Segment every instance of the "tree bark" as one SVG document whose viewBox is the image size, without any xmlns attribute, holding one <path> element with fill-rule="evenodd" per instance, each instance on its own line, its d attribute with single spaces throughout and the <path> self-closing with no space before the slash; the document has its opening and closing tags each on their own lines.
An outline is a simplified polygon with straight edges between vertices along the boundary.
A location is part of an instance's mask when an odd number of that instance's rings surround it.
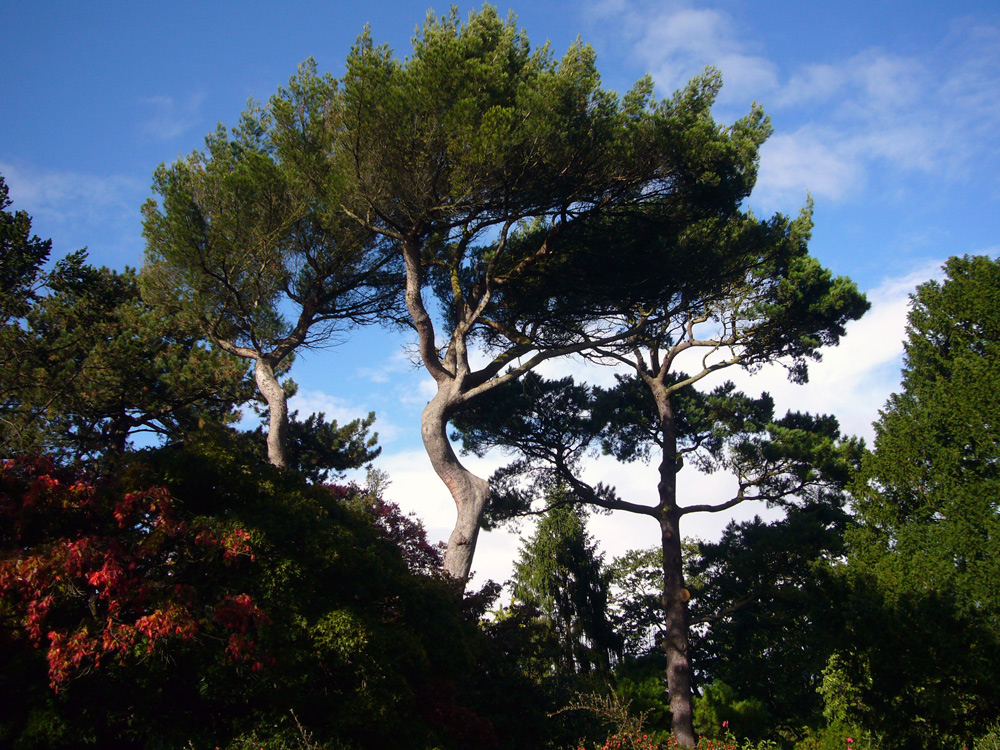
<svg viewBox="0 0 1000 750">
<path fill-rule="evenodd" d="M 446 384 L 440 383 L 438 393 L 427 405 L 422 413 L 421 430 L 424 446 L 435 472 L 447 487 L 456 504 L 457 518 L 454 529 L 449 539 L 443 567 L 446 573 L 464 587 L 468 580 L 479 532 L 479 523 L 489 498 L 489 489 L 487 481 L 475 475 L 461 464 L 447 436 L 447 425 L 450 412 L 454 404 Z"/>
<path fill-rule="evenodd" d="M 672 718 L 672 732 L 680 746 L 694 748 L 696 741 L 693 726 L 693 709 L 688 631 L 689 627 L 687 601 L 688 595 L 684 585 L 679 527 L 679 516 L 675 513 L 665 513 L 661 520 L 661 538 L 662 544 L 664 581 L 663 600 L 665 616 L 665 633 L 662 645 L 666 655 L 666 666 L 669 701 Z"/>
<path fill-rule="evenodd" d="M 255 379 L 259 390 L 269 406 L 269 425 L 267 437 L 268 460 L 271 464 L 280 467 L 285 467 L 287 463 L 286 448 L 286 439 L 288 420 L 287 398 L 283 388 L 278 381 L 274 373 L 273 367 L 264 357 L 256 358 L 254 370 Z"/>
<path fill-rule="evenodd" d="M 663 574 L 664 638 L 662 644 L 666 657 L 666 667 L 669 701 L 672 719 L 672 734 L 681 747 L 694 748 L 697 741 L 693 726 L 692 676 L 689 650 L 688 593 L 684 584 L 680 523 L 681 514 L 676 497 L 676 480 L 678 469 L 674 417 L 667 394 L 657 394 L 663 440 L 662 460 L 659 468 L 660 480 L 658 484 L 659 512 L 663 558 Z"/>
<path fill-rule="evenodd" d="M 424 306 L 422 295 L 423 272 L 420 255 L 420 243 L 411 237 L 401 244 L 406 271 L 405 303 L 418 336 L 419 351 L 424 365 L 437 384 L 437 393 L 424 409 L 421 419 L 421 435 L 426 452 L 436 473 L 448 489 L 456 505 L 457 517 L 455 526 L 449 539 L 443 566 L 445 572 L 464 587 L 468 581 L 479 532 L 479 523 L 489 498 L 488 482 L 467 470 L 460 462 L 447 436 L 447 426 L 449 418 L 462 399 L 462 385 L 469 372 L 464 342 L 464 331 L 453 330 L 446 362 L 442 362 L 437 351 L 433 321 Z"/>
</svg>

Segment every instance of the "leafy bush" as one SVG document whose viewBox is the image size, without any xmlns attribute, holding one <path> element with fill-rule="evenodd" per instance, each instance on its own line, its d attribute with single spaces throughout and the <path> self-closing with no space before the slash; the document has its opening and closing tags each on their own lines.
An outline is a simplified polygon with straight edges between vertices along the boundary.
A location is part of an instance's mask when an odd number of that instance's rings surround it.
<svg viewBox="0 0 1000 750">
<path fill-rule="evenodd" d="M 973 745 L 973 750 L 1000 750 L 1000 722 L 992 726 L 985 734 L 977 738 Z"/>
<path fill-rule="evenodd" d="M 354 499 L 362 490 L 310 485 L 293 472 L 275 470 L 256 457 L 256 447 L 224 430 L 201 432 L 186 444 L 132 455 L 119 477 L 101 478 L 58 468 L 42 459 L 44 471 L 18 478 L 5 474 L 2 499 L 4 516 L 1 556 L 5 591 L 0 608 L 0 696 L 7 717 L 0 726 L 0 745 L 66 748 L 89 744 L 122 747 L 238 746 L 244 740 L 298 742 L 300 725 L 317 747 L 464 747 L 473 731 L 480 747 L 497 746 L 492 724 L 469 707 L 460 683 L 473 669 L 479 637 L 476 625 L 462 614 L 458 593 L 439 577 L 412 573 L 391 535 L 406 530 L 388 509 L 391 523 L 377 524 L 366 507 L 379 504 Z"/>
<path fill-rule="evenodd" d="M 761 701 L 750 699 L 738 699 L 733 689 L 723 682 L 717 681 L 705 687 L 701 696 L 695 699 L 695 729 L 704 738 L 719 739 L 728 735 L 743 739 L 757 740 L 763 738 L 769 729 L 770 718 L 766 709 Z"/>
</svg>

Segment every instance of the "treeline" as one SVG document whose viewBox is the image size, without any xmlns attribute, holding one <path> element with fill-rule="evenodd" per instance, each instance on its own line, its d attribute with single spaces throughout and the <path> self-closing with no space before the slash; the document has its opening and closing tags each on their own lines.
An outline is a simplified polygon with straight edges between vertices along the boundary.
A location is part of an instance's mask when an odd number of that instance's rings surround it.
<svg viewBox="0 0 1000 750">
<path fill-rule="evenodd" d="M 722 82 L 712 70 L 660 102 L 646 77 L 622 97 L 601 88 L 592 49 L 577 43 L 558 61 L 488 6 L 468 18 L 430 16 L 404 62 L 363 33 L 338 80 L 307 64 L 265 105 L 252 105 L 232 131 L 220 126 L 200 152 L 158 169 L 143 215 L 147 250 L 141 273 L 93 268 L 81 252 L 50 265 L 51 244 L 32 235 L 30 216 L 14 211 L 0 178 L 0 400 L 0 594 L 0 741 L 15 747 L 658 747 L 741 739 L 804 747 L 966 747 L 998 718 L 1000 650 L 996 399 L 998 263 L 987 258 L 952 258 L 945 282 L 921 285 L 911 307 L 903 388 L 880 414 L 874 451 L 841 432 L 834 416 L 775 412 L 773 402 L 711 379 L 722 369 L 781 363 L 795 382 L 869 305 L 853 283 L 824 269 L 808 252 L 812 210 L 760 219 L 744 208 L 771 125 L 759 109 L 724 127 L 709 112 Z M 295 352 L 371 323 L 408 327 L 437 392 L 422 414 L 421 434 L 430 462 L 456 500 L 457 524 L 443 551 L 428 544 L 420 524 L 380 498 L 386 478 L 373 470 L 365 487 L 342 484 L 341 473 L 378 457 L 373 413 L 346 425 L 287 413 Z M 479 529 L 541 517 L 517 564 L 510 606 L 497 609 L 497 585 L 465 593 Z M 630 512 L 656 523 L 663 544 L 605 563 L 586 531 L 587 512 Z M 659 465 L 656 505 L 636 504 L 580 474 L 582 459 L 593 451 Z M 693 513 L 720 513 L 752 500 L 786 509 L 781 521 L 732 524 L 716 544 L 682 539 L 682 518 Z M 572 353 L 621 368 L 615 388 L 538 377 L 537 365 Z M 679 497 L 676 478 L 684 467 L 736 476 L 734 495 L 705 501 Z M 467 452 L 503 448 L 515 459 L 487 480 L 467 470 L 448 437 L 449 427 Z M 260 430 L 238 431 L 240 408 L 261 414 Z M 154 433 L 156 447 L 135 449 L 140 434 Z"/>
</svg>

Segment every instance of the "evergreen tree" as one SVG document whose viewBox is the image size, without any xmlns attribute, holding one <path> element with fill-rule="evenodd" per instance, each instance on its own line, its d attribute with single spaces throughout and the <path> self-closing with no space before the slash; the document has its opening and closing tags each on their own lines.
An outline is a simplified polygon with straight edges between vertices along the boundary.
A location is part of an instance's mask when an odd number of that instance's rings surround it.
<svg viewBox="0 0 1000 750">
<path fill-rule="evenodd" d="M 270 101 L 268 107 L 251 106 L 231 133 L 222 126 L 206 139 L 206 149 L 156 171 L 153 186 L 161 201 L 149 200 L 143 208 L 147 258 L 142 274 L 144 296 L 163 311 L 182 311 L 196 321 L 203 335 L 219 348 L 252 362 L 258 390 L 267 404 L 269 426 L 266 439 L 269 459 L 274 465 L 286 466 L 289 425 L 286 388 L 279 381 L 298 350 L 330 342 L 352 326 L 369 322 L 391 308 L 399 290 L 398 279 L 384 270 L 391 257 L 378 236 L 349 217 L 358 208 L 344 189 L 345 179 L 330 125 L 335 84 L 329 76 L 319 77 L 311 60 Z"/>
<path fill-rule="evenodd" d="M 849 533 L 850 555 L 846 579 L 853 593 L 840 651 L 830 662 L 826 679 L 828 714 L 837 721 L 852 722 L 895 737 L 901 747 L 937 747 L 966 743 L 997 717 L 1000 703 L 995 677 L 1000 665 L 1000 438 L 1000 260 L 967 256 L 948 259 L 944 280 L 922 283 L 911 297 L 901 391 L 891 396 L 875 425 L 876 441 L 853 488 L 859 527 Z M 836 699 L 846 691 L 855 698 L 849 705 Z"/>
<path fill-rule="evenodd" d="M 587 532 L 585 515 L 581 507 L 569 503 L 565 489 L 558 489 L 550 498 L 552 508 L 541 517 L 533 535 L 521 548 L 519 558 L 515 564 L 512 590 L 514 601 L 534 609 L 552 634 L 557 646 L 553 667 L 556 672 L 566 675 L 594 672 L 608 673 L 615 654 L 620 651 L 617 639 L 608 622 L 608 576 L 603 564 L 603 556 L 596 552 L 596 543 Z"/>
<path fill-rule="evenodd" d="M 136 274 L 130 269 L 120 272 L 80 265 L 72 283 L 58 283 L 52 293 L 35 301 L 18 330 L 20 351 L 17 360 L 0 365 L 9 396 L 4 413 L 4 440 L 11 451 L 41 448 L 69 458 L 96 457 L 119 458 L 136 434 L 146 432 L 175 440 L 210 421 L 232 420 L 235 406 L 249 398 L 243 363 L 207 346 L 189 316 L 152 310 L 140 297 Z"/>
<path fill-rule="evenodd" d="M 714 122 L 710 110 L 722 82 L 711 70 L 668 99 L 654 102 L 648 76 L 621 97 L 601 87 L 593 50 L 578 42 L 556 61 L 545 46 L 533 50 L 525 34 L 488 5 L 462 23 L 456 10 L 443 17 L 430 15 L 415 39 L 413 53 L 402 62 L 364 33 L 349 57 L 337 111 L 343 127 L 343 150 L 362 200 L 355 214 L 364 225 L 397 245 L 406 270 L 405 302 L 422 361 L 438 388 L 422 416 L 422 437 L 431 463 L 455 499 L 458 517 L 448 545 L 444 568 L 460 581 L 468 579 L 479 529 L 492 497 L 489 483 L 463 467 L 446 436 L 449 422 L 477 400 L 549 359 L 628 337 L 649 323 L 649 300 L 700 299 L 699 291 L 730 288 L 735 278 L 747 280 L 741 289 L 774 288 L 747 269 L 773 267 L 746 258 L 748 247 L 787 246 L 787 221 L 759 222 L 739 210 L 755 179 L 757 152 L 771 128 L 758 107 L 727 128 Z M 745 298 L 747 308 L 766 308 L 774 301 L 760 293 Z M 488 355 L 480 367 L 470 353 L 479 345 Z M 817 275 L 796 260 L 797 279 Z M 784 310 L 783 323 L 803 312 Z M 605 316 L 636 304 L 612 321 Z M 777 324 L 771 338 L 784 340 Z"/>
<path fill-rule="evenodd" d="M 854 539 L 856 555 L 873 554 L 872 565 L 892 568 L 891 576 L 907 587 L 956 592 L 963 610 L 987 618 L 999 636 L 1000 632 L 1000 494 L 1000 261 L 984 257 L 951 258 L 945 265 L 945 281 L 922 284 L 911 298 L 901 392 L 892 395 L 875 423 L 876 441 L 856 487 L 856 510 L 864 530 Z"/>
</svg>

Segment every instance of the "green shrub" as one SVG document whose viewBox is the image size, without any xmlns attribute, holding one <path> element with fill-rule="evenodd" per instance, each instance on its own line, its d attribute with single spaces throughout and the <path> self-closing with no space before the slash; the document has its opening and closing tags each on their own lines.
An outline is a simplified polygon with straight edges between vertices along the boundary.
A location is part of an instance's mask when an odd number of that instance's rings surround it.
<svg viewBox="0 0 1000 750">
<path fill-rule="evenodd" d="M 763 703 L 754 699 L 738 699 L 733 689 L 723 682 L 717 681 L 704 688 L 701 696 L 695 699 L 694 712 L 694 722 L 696 733 L 705 738 L 720 739 L 729 734 L 739 739 L 759 740 L 766 736 L 770 726 L 770 717 Z"/>
<path fill-rule="evenodd" d="M 987 733 L 979 737 L 974 741 L 973 750 L 1000 750 L 1000 721 L 989 728 Z"/>
</svg>

